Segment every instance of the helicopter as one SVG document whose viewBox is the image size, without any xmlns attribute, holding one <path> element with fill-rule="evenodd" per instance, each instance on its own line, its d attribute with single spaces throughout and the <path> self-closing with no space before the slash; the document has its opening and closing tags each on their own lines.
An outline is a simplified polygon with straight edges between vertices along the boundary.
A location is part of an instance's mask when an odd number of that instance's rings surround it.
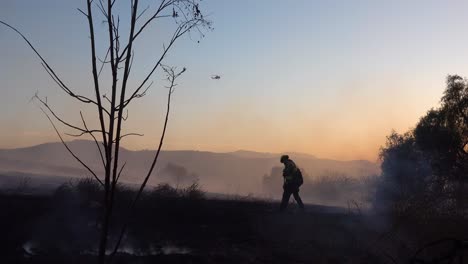
<svg viewBox="0 0 468 264">
<path fill-rule="evenodd" d="M 221 76 L 219 75 L 213 75 L 212 74 L 211 79 L 216 80 L 217 80 L 221 79 Z"/>
</svg>

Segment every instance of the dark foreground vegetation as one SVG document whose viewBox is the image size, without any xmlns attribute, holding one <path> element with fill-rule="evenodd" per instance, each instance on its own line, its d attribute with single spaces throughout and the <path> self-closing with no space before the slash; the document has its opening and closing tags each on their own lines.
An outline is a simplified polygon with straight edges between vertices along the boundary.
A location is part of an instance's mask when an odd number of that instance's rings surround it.
<svg viewBox="0 0 468 264">
<path fill-rule="evenodd" d="M 427 250 L 423 250 L 415 257 L 428 260 L 449 254 L 450 258 L 461 257 L 465 252 L 457 243 L 468 237 L 468 225 L 462 217 L 427 217 L 421 218 L 411 214 L 389 215 L 376 215 L 354 208 L 346 209 L 309 205 L 306 212 L 299 212 L 293 203 L 287 213 L 278 213 L 278 203 L 248 199 L 207 199 L 197 185 L 177 190 L 167 185 L 162 185 L 145 193 L 130 221 L 129 229 L 119 252 L 114 259 L 114 263 L 353 263 L 402 263 L 410 261 L 420 249 L 430 242 L 443 238 L 450 238 Z M 2 215 L 0 219 L 0 231 L 3 237 L 0 247 L 2 263 L 92 263 L 97 261 L 101 193 L 99 185 L 90 180 L 82 180 L 71 184 L 64 184 L 49 196 L 28 195 L 9 193 L 0 196 Z M 127 208 L 135 192 L 120 185 L 111 228 L 110 243 L 114 244 L 121 227 L 128 215 Z"/>
</svg>

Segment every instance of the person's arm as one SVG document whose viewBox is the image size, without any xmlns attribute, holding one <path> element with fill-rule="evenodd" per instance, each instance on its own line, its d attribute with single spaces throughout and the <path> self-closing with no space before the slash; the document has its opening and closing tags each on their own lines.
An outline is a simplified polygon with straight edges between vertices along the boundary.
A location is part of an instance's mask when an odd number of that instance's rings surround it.
<svg viewBox="0 0 468 264">
<path fill-rule="evenodd" d="M 293 163 L 291 162 L 286 162 L 285 165 L 285 167 L 283 171 L 283 176 L 286 177 L 290 176 L 294 173 L 295 167 Z"/>
</svg>

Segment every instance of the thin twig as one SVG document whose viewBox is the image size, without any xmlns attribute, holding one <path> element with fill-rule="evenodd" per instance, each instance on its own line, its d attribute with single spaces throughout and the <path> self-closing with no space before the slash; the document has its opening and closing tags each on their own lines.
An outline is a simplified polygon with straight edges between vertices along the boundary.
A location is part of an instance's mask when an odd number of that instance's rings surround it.
<svg viewBox="0 0 468 264">
<path fill-rule="evenodd" d="M 105 167 L 105 162 L 103 154 L 99 144 L 96 138 L 93 133 L 90 133 L 90 134 L 94 141 L 99 152 L 104 169 Z M 81 111 L 80 110 L 80 115 L 84 126 L 88 131 L 88 128 L 85 120 L 83 115 Z"/>
<path fill-rule="evenodd" d="M 116 181 L 116 183 L 119 181 L 121 174 L 127 163 L 126 161 L 121 168 L 118 174 Z"/>
<path fill-rule="evenodd" d="M 102 186 L 104 185 L 102 181 L 101 181 L 93 170 L 88 166 L 71 150 L 67 144 L 63 139 L 63 138 L 50 117 L 47 113 L 43 108 L 39 106 L 40 109 L 48 119 L 53 127 L 57 135 L 61 141 L 62 143 L 71 155 L 83 166 L 88 170 L 101 185 Z"/>
<path fill-rule="evenodd" d="M 169 77 L 171 84 L 168 90 L 167 101 L 167 105 L 165 119 L 160 139 L 158 147 L 149 170 L 136 195 L 132 202 L 130 209 L 130 215 L 132 215 L 135 209 L 135 206 L 141 195 L 151 175 L 158 160 L 164 140 L 167 128 L 169 117 L 171 100 L 172 92 L 172 87 L 174 87 L 176 78 L 180 76 L 185 70 L 185 69 L 178 74 L 170 76 Z M 116 244 L 113 251 L 110 256 L 109 260 L 111 261 L 114 255 L 116 254 L 128 227 L 129 221 L 129 216 L 124 224 L 122 228 Z M 168 75 L 172 73 L 166 67 L 162 67 Z"/>
</svg>

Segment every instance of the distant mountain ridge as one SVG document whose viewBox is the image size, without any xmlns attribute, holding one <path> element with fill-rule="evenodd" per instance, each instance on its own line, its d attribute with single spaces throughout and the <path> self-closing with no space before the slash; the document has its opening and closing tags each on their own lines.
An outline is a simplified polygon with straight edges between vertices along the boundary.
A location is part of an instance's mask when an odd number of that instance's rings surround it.
<svg viewBox="0 0 468 264">
<path fill-rule="evenodd" d="M 161 181 L 160 171 L 169 163 L 184 167 L 189 172 L 197 175 L 203 188 L 211 192 L 228 193 L 255 193 L 262 189 L 262 176 L 271 172 L 271 168 L 283 165 L 278 161 L 281 154 L 271 153 L 265 153 L 242 150 L 232 152 L 220 153 L 205 151 L 181 150 L 167 150 L 161 152 L 160 158 L 150 181 L 151 184 L 156 184 Z M 11 149 L 0 149 L 0 172 L 14 172 L 50 175 L 61 175 L 65 177 L 85 177 L 90 175 L 68 152 L 60 142 L 52 142 L 23 148 Z M 378 164 L 363 160 L 351 161 L 339 161 L 327 159 L 321 159 L 311 155 L 296 153 L 287 153 L 311 178 L 326 173 L 339 173 L 354 177 L 365 176 L 380 173 Z M 155 152 L 151 150 L 132 151 L 122 148 L 120 153 L 121 161 L 128 162 L 121 178 L 127 182 L 139 182 L 146 174 Z M 99 174 L 103 174 L 101 158 L 94 142 L 85 140 L 74 140 L 66 143 L 85 162 Z"/>
<path fill-rule="evenodd" d="M 231 152 L 227 152 L 227 154 L 231 154 L 246 158 L 274 158 L 274 157 L 278 158 L 283 154 L 277 153 L 270 153 L 260 152 L 245 150 L 236 150 L 238 151 Z M 304 158 L 317 159 L 315 156 L 308 154 L 292 152 L 288 152 L 286 153 L 292 157 L 300 157 Z"/>
</svg>

